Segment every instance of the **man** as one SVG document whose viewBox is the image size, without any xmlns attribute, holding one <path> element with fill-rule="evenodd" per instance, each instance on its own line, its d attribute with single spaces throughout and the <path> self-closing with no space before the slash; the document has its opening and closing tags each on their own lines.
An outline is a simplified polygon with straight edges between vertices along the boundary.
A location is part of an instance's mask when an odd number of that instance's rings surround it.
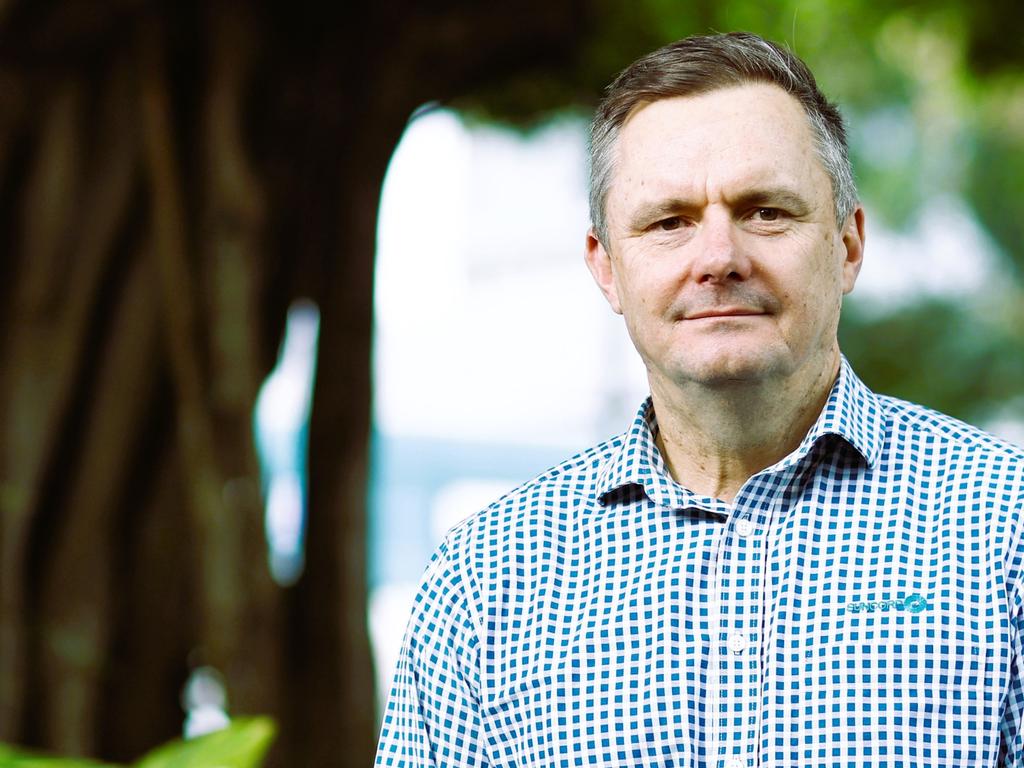
<svg viewBox="0 0 1024 768">
<path fill-rule="evenodd" d="M 636 62 L 614 81 L 592 124 L 591 230 L 586 241 L 586 263 L 613 310 L 621 314 L 648 372 L 651 395 L 628 432 L 555 467 L 451 530 L 429 567 L 416 602 L 385 716 L 377 763 L 407 766 L 1021 766 L 1022 759 L 1021 514 L 1024 503 L 1024 452 L 941 414 L 867 390 L 840 354 L 836 335 L 842 297 L 854 287 L 864 251 L 864 216 L 852 181 L 842 120 L 796 56 L 751 34 L 683 39 Z"/>
</svg>

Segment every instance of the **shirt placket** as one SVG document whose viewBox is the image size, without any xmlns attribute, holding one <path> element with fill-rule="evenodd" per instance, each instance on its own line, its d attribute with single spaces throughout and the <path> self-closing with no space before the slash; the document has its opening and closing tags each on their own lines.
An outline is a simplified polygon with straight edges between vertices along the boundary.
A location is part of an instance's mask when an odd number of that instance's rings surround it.
<svg viewBox="0 0 1024 768">
<path fill-rule="evenodd" d="M 752 768 L 757 765 L 757 748 L 763 674 L 761 658 L 762 629 L 763 557 L 776 497 L 780 497 L 784 480 L 781 476 L 742 491 L 737 497 L 718 546 L 715 574 L 715 624 L 711 700 L 711 744 L 709 768 Z"/>
</svg>

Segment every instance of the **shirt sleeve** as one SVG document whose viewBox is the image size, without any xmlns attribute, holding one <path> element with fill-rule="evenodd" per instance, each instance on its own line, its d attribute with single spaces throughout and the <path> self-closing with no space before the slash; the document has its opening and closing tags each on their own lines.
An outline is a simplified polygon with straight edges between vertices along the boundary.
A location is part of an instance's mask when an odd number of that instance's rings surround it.
<svg viewBox="0 0 1024 768">
<path fill-rule="evenodd" d="M 462 577 L 450 561 L 446 542 L 436 552 L 427 569 L 416 597 L 385 710 L 375 765 L 408 768 L 440 768 L 450 766 L 474 766 L 485 768 L 488 764 L 483 752 L 479 698 L 479 640 L 466 598 Z"/>
<path fill-rule="evenodd" d="M 1015 584 L 1009 599 L 1011 641 L 1010 678 L 1001 723 L 1000 756 L 999 765 L 1003 768 L 1024 768 L 1024 599 L 1022 595 L 1024 558 L 1021 548 L 1022 541 L 1019 533 L 1016 540 L 1010 548 L 1011 554 L 1010 570 Z M 1017 506 L 1019 520 L 1024 503 Z"/>
<path fill-rule="evenodd" d="M 1010 678 L 1001 725 L 1000 764 L 1003 768 L 1024 768 L 1024 734 L 1021 727 L 1024 710 L 1024 648 L 1022 648 L 1022 608 L 1019 588 L 1014 592 L 1012 605 L 1013 613 L 1011 618 L 1012 654 L 1010 664 Z"/>
</svg>

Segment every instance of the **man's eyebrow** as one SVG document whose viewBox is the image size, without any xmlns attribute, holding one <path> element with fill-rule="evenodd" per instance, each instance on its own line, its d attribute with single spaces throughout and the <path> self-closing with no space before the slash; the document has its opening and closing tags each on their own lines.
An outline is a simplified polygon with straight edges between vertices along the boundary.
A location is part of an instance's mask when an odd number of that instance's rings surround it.
<svg viewBox="0 0 1024 768">
<path fill-rule="evenodd" d="M 742 192 L 729 200 L 730 208 L 742 210 L 758 206 L 780 207 L 796 215 L 802 215 L 810 212 L 811 206 L 808 200 L 797 191 L 788 187 L 779 186 L 755 188 Z M 629 217 L 630 229 L 641 230 L 660 219 L 699 211 L 702 206 L 697 203 L 676 197 L 672 197 L 642 203 L 633 210 Z"/>
<path fill-rule="evenodd" d="M 807 199 L 795 190 L 785 187 L 765 187 L 743 192 L 731 199 L 730 204 L 734 209 L 743 209 L 756 206 L 762 206 L 781 207 L 795 214 L 808 213 L 811 207 Z"/>
<path fill-rule="evenodd" d="M 700 205 L 677 198 L 667 198 L 660 200 L 642 203 L 629 216 L 630 225 L 632 229 L 642 229 L 652 223 L 664 218 L 679 215 L 691 211 L 699 210 Z"/>
</svg>

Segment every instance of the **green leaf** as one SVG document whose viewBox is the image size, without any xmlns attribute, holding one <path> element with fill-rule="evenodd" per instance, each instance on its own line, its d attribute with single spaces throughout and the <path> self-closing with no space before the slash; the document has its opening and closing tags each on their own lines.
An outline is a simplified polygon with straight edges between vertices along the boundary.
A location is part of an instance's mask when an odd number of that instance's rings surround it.
<svg viewBox="0 0 1024 768">
<path fill-rule="evenodd" d="M 134 768 L 258 768 L 275 735 L 275 726 L 269 718 L 242 718 L 234 720 L 228 728 L 188 741 L 178 740 L 159 747 L 134 764 Z"/>
<path fill-rule="evenodd" d="M 17 749 L 5 744 L 0 744 L 0 768 L 118 768 L 113 765 L 80 758 L 67 758 L 49 757 Z"/>
</svg>

